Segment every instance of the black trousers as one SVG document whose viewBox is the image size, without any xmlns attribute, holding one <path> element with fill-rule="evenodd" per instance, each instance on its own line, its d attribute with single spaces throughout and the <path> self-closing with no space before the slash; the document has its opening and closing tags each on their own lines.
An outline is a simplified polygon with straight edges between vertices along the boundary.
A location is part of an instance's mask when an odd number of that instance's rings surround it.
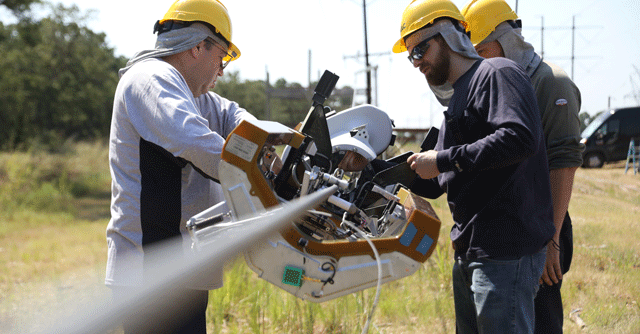
<svg viewBox="0 0 640 334">
<path fill-rule="evenodd" d="M 550 286 L 545 283 L 542 284 L 534 300 L 535 312 L 535 334 L 549 334 L 562 333 L 563 321 L 564 319 L 561 293 L 562 279 L 558 283 Z M 568 213 L 567 213 L 563 222 L 559 240 L 560 252 L 560 259 L 563 275 L 568 272 L 571 264 L 573 252 L 573 236 L 571 219 Z"/>
<path fill-rule="evenodd" d="M 184 289 L 173 289 L 160 295 L 152 296 L 141 305 L 144 305 L 126 316 L 122 324 L 123 328 L 125 334 L 206 334 L 206 312 L 208 301 L 208 291 Z M 132 293 L 133 287 L 119 287 L 115 286 L 111 288 L 114 300 L 121 299 Z"/>
</svg>

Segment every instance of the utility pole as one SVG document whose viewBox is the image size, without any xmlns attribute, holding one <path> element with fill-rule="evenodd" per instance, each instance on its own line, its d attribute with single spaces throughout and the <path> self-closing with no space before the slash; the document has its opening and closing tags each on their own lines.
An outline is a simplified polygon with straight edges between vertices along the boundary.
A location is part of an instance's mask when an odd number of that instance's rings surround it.
<svg viewBox="0 0 640 334">
<path fill-rule="evenodd" d="M 310 88 L 311 84 L 311 61 L 312 53 L 310 48 L 308 51 L 308 86 L 306 87 Z"/>
<path fill-rule="evenodd" d="M 374 67 L 377 69 L 377 66 L 371 66 L 369 59 L 370 56 L 376 56 L 389 55 L 391 52 L 369 53 L 368 48 L 367 22 L 366 0 L 363 0 L 363 11 L 364 33 L 364 37 L 365 51 L 364 55 L 365 61 L 365 69 L 364 69 L 366 77 L 366 96 L 368 104 L 372 104 L 372 76 L 371 72 Z M 362 56 L 359 53 L 354 56 L 344 56 L 343 59 L 352 58 L 358 59 Z M 361 74 L 361 71 L 357 72 Z"/>
<path fill-rule="evenodd" d="M 373 83 L 370 80 L 368 83 L 368 88 L 364 89 L 369 93 L 368 98 L 368 103 L 371 104 L 374 102 L 377 104 L 378 94 L 377 72 L 378 66 L 376 65 L 369 65 L 364 69 L 356 72 L 356 74 L 361 74 L 359 73 L 365 72 L 370 78 L 372 70 L 374 74 Z M 376 53 L 370 53 L 367 55 L 374 57 L 387 56 L 391 54 L 391 52 L 378 52 Z M 358 53 L 356 55 L 344 56 L 343 57 L 344 60 L 349 59 L 354 59 L 358 60 L 363 56 Z M 373 94 L 374 90 L 372 86 L 375 82 L 375 101 L 373 101 Z M 358 94 L 359 89 L 355 89 L 354 93 Z"/>
<path fill-rule="evenodd" d="M 266 76 L 265 85 L 266 100 L 265 107 L 265 111 L 266 115 L 265 116 L 266 120 L 272 120 L 271 117 L 271 110 L 270 106 L 271 94 L 271 88 L 270 83 L 269 72 L 267 66 L 265 66 L 265 72 Z"/>
<path fill-rule="evenodd" d="M 634 97 L 639 107 L 640 105 L 640 88 L 637 88 L 635 84 L 635 82 L 633 78 L 633 74 L 632 76 L 631 74 L 630 79 L 632 87 L 632 94 Z M 633 63 L 632 66 L 636 72 L 638 79 L 640 79 L 640 71 Z"/>
<path fill-rule="evenodd" d="M 371 76 L 369 60 L 368 46 L 367 29 L 367 25 L 366 0 L 363 0 L 363 11 L 364 33 L 365 55 L 365 62 L 366 76 L 367 86 L 366 90 L 367 99 L 367 103 L 370 104 L 372 103 L 371 92 Z"/>
<path fill-rule="evenodd" d="M 572 18 L 572 45 L 571 64 L 571 80 L 574 80 L 574 73 L 575 53 L 575 14 Z"/>
</svg>

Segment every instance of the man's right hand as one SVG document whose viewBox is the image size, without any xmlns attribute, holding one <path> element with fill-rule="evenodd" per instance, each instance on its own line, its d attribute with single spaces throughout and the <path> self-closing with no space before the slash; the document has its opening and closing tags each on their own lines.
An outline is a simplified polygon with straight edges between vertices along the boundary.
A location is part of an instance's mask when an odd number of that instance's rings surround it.
<svg viewBox="0 0 640 334">
<path fill-rule="evenodd" d="M 437 167 L 437 163 L 436 159 L 437 155 L 437 151 L 431 150 L 419 153 L 415 153 L 408 158 L 407 162 L 412 169 L 423 179 L 430 179 L 435 177 L 439 175 L 440 173 Z"/>
</svg>

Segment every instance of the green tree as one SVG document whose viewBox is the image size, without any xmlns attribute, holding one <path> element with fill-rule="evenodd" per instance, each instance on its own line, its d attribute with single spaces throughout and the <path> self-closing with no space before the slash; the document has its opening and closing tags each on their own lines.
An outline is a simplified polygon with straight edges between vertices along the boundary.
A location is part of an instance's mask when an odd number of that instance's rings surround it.
<svg viewBox="0 0 640 334">
<path fill-rule="evenodd" d="M 260 119 L 276 121 L 294 128 L 299 122 L 303 121 L 311 106 L 311 97 L 314 92 L 298 83 L 291 83 L 282 78 L 278 79 L 273 85 L 268 88 L 265 82 L 261 80 L 252 81 L 248 80 L 242 81 L 238 72 L 225 72 L 224 76 L 219 79 L 214 91 L 220 95 L 235 102 Z M 335 110 L 340 111 L 346 108 L 350 107 L 353 91 L 349 86 L 341 89 L 336 88 L 335 93 L 324 104 Z M 312 83 L 311 87 L 315 87 L 316 83 Z"/>
<path fill-rule="evenodd" d="M 218 79 L 214 92 L 229 100 L 237 102 L 240 106 L 259 118 L 264 119 L 266 116 L 266 95 L 263 81 L 241 81 L 238 71 L 232 71 L 230 72 L 226 72 L 222 77 Z"/>
<path fill-rule="evenodd" d="M 308 111 L 312 101 L 308 97 L 308 91 L 298 83 L 289 83 L 283 78 L 279 78 L 273 86 L 271 102 L 271 119 L 291 127 L 295 127 L 299 123 L 303 121 Z"/>
<path fill-rule="evenodd" d="M 0 133 L 0 144 L 3 149 L 15 149 L 38 139 L 53 148 L 67 138 L 88 139 L 108 136 L 114 92 L 118 81 L 117 70 L 126 63 L 126 59 L 114 56 L 114 50 L 105 43 L 105 33 L 95 33 L 82 24 L 86 19 L 76 6 L 49 5 L 50 14 L 38 21 L 23 16 L 15 25 L 0 26 L 0 73 L 3 79 L 0 83 L 0 120 L 5 130 Z"/>
<path fill-rule="evenodd" d="M 24 13 L 28 12 L 32 4 L 41 3 L 41 0 L 0 0 L 0 5 L 4 6 L 11 10 L 16 17 L 23 17 Z"/>
</svg>

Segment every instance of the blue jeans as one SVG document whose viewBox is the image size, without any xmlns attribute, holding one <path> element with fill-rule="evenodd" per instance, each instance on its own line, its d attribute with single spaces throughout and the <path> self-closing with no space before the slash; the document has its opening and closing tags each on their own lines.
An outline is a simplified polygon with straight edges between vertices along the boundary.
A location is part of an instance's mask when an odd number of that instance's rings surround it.
<svg viewBox="0 0 640 334">
<path fill-rule="evenodd" d="M 539 287 L 539 279 L 543 272 L 546 256 L 546 247 L 536 254 L 524 256 L 518 259 L 512 260 L 479 259 L 469 260 L 456 260 L 452 273 L 457 333 L 461 334 L 472 333 L 534 333 L 534 299 Z"/>
</svg>

